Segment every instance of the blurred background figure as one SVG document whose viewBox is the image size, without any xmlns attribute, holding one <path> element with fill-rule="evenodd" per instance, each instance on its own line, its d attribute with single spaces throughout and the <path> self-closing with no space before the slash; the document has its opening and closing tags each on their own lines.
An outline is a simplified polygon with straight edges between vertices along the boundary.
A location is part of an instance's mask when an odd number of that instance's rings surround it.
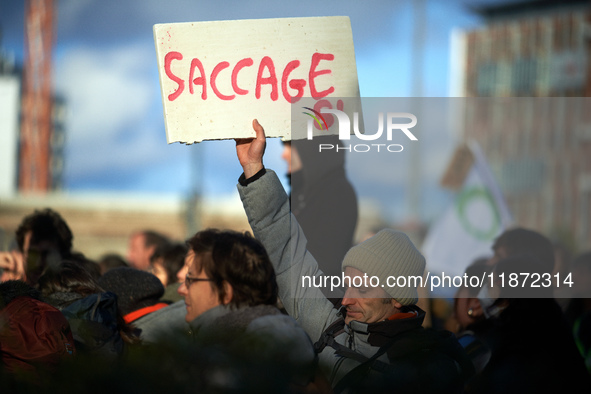
<svg viewBox="0 0 591 394">
<path fill-rule="evenodd" d="M 504 288 L 497 281 L 492 285 L 486 284 L 481 288 L 462 288 L 458 290 L 455 306 L 455 314 L 460 326 L 459 340 L 471 356 L 478 372 L 468 385 L 467 393 L 476 393 L 563 391 L 572 392 L 577 391 L 577 387 L 589 387 L 591 381 L 575 345 L 574 339 L 563 312 L 553 296 L 553 287 L 536 287 L 533 273 L 550 275 L 554 268 L 554 250 L 549 238 L 532 230 L 518 228 L 505 231 L 495 241 L 493 247 L 494 257 L 485 262 L 480 261 L 468 267 L 466 274 L 482 277 L 483 273 L 494 272 L 497 279 L 502 272 L 506 279 Z M 508 285 L 507 278 L 516 273 L 528 273 L 528 280 L 514 287 Z"/>
<path fill-rule="evenodd" d="M 174 302 L 184 299 L 178 292 L 181 281 L 179 281 L 177 276 L 179 271 L 183 268 L 188 249 L 186 245 L 182 243 L 170 243 L 158 247 L 155 251 L 151 258 L 151 271 L 162 283 L 165 289 L 164 295 L 162 297 L 163 301 Z"/>
<path fill-rule="evenodd" d="M 110 270 L 97 281 L 102 288 L 117 295 L 119 311 L 127 324 L 131 324 L 139 330 L 139 335 L 143 342 L 155 343 L 164 340 L 171 340 L 174 335 L 180 332 L 188 332 L 188 326 L 185 321 L 185 306 L 183 301 L 169 306 L 169 304 L 161 301 L 164 291 L 164 287 L 158 278 L 153 274 L 130 267 L 121 267 Z"/>
<path fill-rule="evenodd" d="M 1 280 L 16 279 L 23 279 L 34 286 L 38 279 L 49 266 L 57 267 L 63 259 L 71 258 L 73 235 L 68 225 L 61 215 L 50 208 L 41 210 L 37 210 L 23 219 L 16 231 L 16 239 L 19 250 L 10 252 L 0 252 L 0 266 L 4 271 Z"/>
<path fill-rule="evenodd" d="M 582 387 L 590 387 L 591 381 L 562 311 L 552 296 L 552 288 L 532 288 L 533 280 L 529 280 L 523 287 L 510 287 L 498 288 L 484 287 L 479 295 L 480 309 L 474 308 L 474 315 L 478 314 L 477 321 L 468 326 L 474 334 L 490 351 L 490 359 L 486 365 L 469 384 L 467 392 L 473 393 L 528 392 L 576 392 Z M 517 254 L 500 260 L 495 264 L 495 274 L 530 273 L 542 271 L 549 268 L 533 254 Z"/>
<path fill-rule="evenodd" d="M 129 239 L 128 249 L 126 258 L 130 266 L 144 271 L 150 269 L 150 259 L 157 248 L 170 243 L 170 239 L 162 234 L 152 230 L 142 230 L 144 231 L 139 231 L 132 234 Z"/>
<path fill-rule="evenodd" d="M 342 146 L 336 135 L 313 140 L 296 140 L 285 142 L 282 157 L 288 164 L 288 176 L 291 186 L 290 200 L 292 212 L 301 226 L 308 241 L 307 247 L 317 261 L 325 275 L 341 276 L 341 263 L 346 253 L 352 245 L 358 218 L 357 196 L 345 173 L 345 151 L 318 152 L 319 142 Z"/>
</svg>

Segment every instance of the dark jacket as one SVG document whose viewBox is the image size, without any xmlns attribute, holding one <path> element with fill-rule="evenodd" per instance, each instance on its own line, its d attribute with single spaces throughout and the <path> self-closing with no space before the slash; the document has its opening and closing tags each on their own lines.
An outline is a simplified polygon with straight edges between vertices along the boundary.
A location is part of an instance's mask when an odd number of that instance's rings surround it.
<svg viewBox="0 0 591 394">
<path fill-rule="evenodd" d="M 307 247 L 316 259 L 321 270 L 327 275 L 341 275 L 341 262 L 352 244 L 358 217 L 358 210 L 356 194 L 345 173 L 345 153 L 332 151 L 318 152 L 319 143 L 339 144 L 338 136 L 328 136 L 313 141 L 305 140 L 298 140 L 292 141 L 292 147 L 296 148 L 302 163 L 302 169 L 291 174 L 291 209 L 302 229 L 308 241 Z"/>
<path fill-rule="evenodd" d="M 110 292 L 89 295 L 85 297 L 75 293 L 55 293 L 45 299 L 51 304 L 60 309 L 70 324 L 73 334 L 76 348 L 79 352 L 113 358 L 122 355 L 124 350 L 124 343 L 119 331 L 117 301 L 116 295 Z"/>
<path fill-rule="evenodd" d="M 560 392 L 569 393 L 590 391 L 591 383 L 582 358 L 577 350 L 571 333 L 560 308 L 554 299 L 513 299 L 507 308 L 497 316 L 470 327 L 475 336 L 490 350 L 490 359 L 482 371 L 468 383 L 467 393 L 520 393 Z"/>
<path fill-rule="evenodd" d="M 223 360 L 237 375 L 241 375 L 250 368 L 256 365 L 257 376 L 244 376 L 240 387 L 246 390 L 252 384 L 262 392 L 260 379 L 285 380 L 279 385 L 292 384 L 303 387 L 313 380 L 317 360 L 310 338 L 293 318 L 280 312 L 275 306 L 269 305 L 245 306 L 236 309 L 226 305 L 219 305 L 203 313 L 190 323 L 192 334 L 201 349 L 208 348 L 214 351 L 222 349 L 224 354 Z M 215 367 L 221 359 L 214 360 L 210 363 Z"/>
<path fill-rule="evenodd" d="M 348 392 L 388 391 L 395 387 L 399 393 L 462 393 L 464 383 L 474 372 L 472 365 L 465 352 L 451 332 L 445 331 L 438 331 L 421 327 L 426 313 L 416 306 L 405 307 L 404 312 L 414 312 L 417 316 L 401 319 L 389 320 L 368 324 L 353 321 L 350 325 L 346 325 L 343 319 L 339 319 L 326 330 L 315 345 L 317 351 L 321 352 L 328 346 L 335 350 L 334 357 L 341 357 L 345 373 L 335 377 L 338 381 L 334 388 L 337 393 L 347 388 Z M 374 350 L 361 353 L 361 349 L 353 350 L 353 342 L 356 337 L 365 341 Z M 352 368 L 343 364 L 352 364 Z"/>
</svg>

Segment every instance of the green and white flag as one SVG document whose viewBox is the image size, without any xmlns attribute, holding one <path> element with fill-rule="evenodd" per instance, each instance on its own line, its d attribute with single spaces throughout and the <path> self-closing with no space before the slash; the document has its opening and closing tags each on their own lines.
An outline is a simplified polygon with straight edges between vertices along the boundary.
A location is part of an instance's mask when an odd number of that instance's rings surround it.
<svg viewBox="0 0 591 394">
<path fill-rule="evenodd" d="M 497 185 L 480 148 L 476 143 L 471 143 L 469 147 L 473 158 L 473 163 L 454 201 L 439 220 L 431 226 L 423 244 L 422 250 L 427 262 L 427 269 L 434 275 L 439 275 L 443 272 L 447 275 L 462 275 L 466 267 L 475 260 L 482 257 L 489 257 L 493 254 L 492 245 L 496 237 L 512 224 L 512 217 L 501 192 Z"/>
</svg>

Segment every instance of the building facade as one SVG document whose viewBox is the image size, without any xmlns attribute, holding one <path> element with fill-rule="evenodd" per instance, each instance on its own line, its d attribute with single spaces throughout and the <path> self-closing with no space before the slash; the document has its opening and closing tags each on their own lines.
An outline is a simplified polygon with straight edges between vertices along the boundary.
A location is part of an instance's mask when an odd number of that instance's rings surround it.
<svg viewBox="0 0 591 394">
<path fill-rule="evenodd" d="M 518 225 L 538 230 L 579 250 L 591 247 L 591 110 L 591 30 L 591 3 L 578 1 L 553 2 L 543 1 L 532 1 L 485 7 L 476 10 L 487 21 L 483 28 L 456 34 L 454 40 L 455 63 L 459 66 L 453 95 L 466 97 L 462 135 L 463 140 L 475 140 L 480 144 L 498 181 Z"/>
</svg>

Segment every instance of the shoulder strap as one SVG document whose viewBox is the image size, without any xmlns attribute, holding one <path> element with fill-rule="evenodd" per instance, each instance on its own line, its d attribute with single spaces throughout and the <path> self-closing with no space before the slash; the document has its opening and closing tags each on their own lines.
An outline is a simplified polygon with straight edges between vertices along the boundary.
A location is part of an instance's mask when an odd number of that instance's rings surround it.
<svg viewBox="0 0 591 394">
<path fill-rule="evenodd" d="M 351 382 L 366 374 L 371 369 L 384 373 L 391 370 L 391 366 L 387 363 L 377 360 L 381 356 L 396 342 L 397 338 L 392 339 L 378 350 L 373 356 L 369 358 L 361 354 L 356 352 L 349 348 L 336 342 L 335 337 L 344 332 L 344 328 L 345 324 L 344 319 L 338 319 L 326 328 L 321 335 L 319 339 L 314 345 L 316 353 L 322 352 L 327 345 L 335 350 L 335 354 L 355 360 L 361 364 L 348 372 L 338 383 L 333 392 L 338 393 L 351 384 Z"/>
<path fill-rule="evenodd" d="M 347 347 L 336 342 L 335 337 L 341 334 L 344 330 L 345 323 L 343 319 L 338 319 L 326 328 L 321 335 L 318 341 L 314 344 L 314 348 L 317 354 L 323 351 L 326 346 L 328 346 L 334 349 L 337 355 L 353 359 L 361 363 L 365 363 L 376 359 L 387 351 L 390 346 L 396 341 L 393 339 L 381 348 L 370 358 L 358 353 Z M 376 360 L 376 366 L 373 368 L 384 372 L 388 369 L 389 365 Z"/>
<path fill-rule="evenodd" d="M 350 371 L 342 378 L 339 381 L 333 390 L 335 394 L 341 393 L 345 389 L 350 386 L 353 381 L 358 381 L 367 375 L 370 369 L 373 369 L 378 371 L 384 373 L 391 369 L 390 365 L 386 363 L 376 360 L 382 355 L 392 346 L 395 341 L 395 338 L 383 346 L 370 358 L 363 356 L 348 349 L 351 352 L 365 359 L 362 363 Z M 350 357 L 356 359 L 358 357 Z M 339 352 L 337 349 L 337 355 Z"/>
<path fill-rule="evenodd" d="M 322 333 L 320 337 L 316 343 L 314 343 L 314 348 L 317 354 L 318 353 L 322 352 L 327 345 L 333 347 L 334 342 L 335 344 L 334 338 L 344 331 L 345 324 L 344 319 L 338 319 L 326 328 Z"/>
</svg>

